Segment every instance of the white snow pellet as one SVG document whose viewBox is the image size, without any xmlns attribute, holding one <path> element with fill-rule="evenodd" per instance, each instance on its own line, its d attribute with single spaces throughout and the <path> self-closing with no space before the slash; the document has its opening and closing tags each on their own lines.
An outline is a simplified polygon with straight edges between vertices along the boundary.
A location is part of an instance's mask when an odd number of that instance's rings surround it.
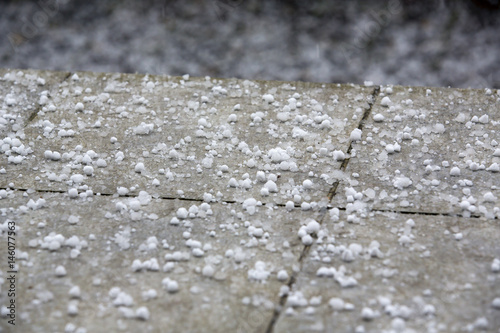
<svg viewBox="0 0 500 333">
<path fill-rule="evenodd" d="M 495 298 L 492 302 L 491 305 L 491 306 L 496 309 L 500 309 L 500 297 Z"/>
<path fill-rule="evenodd" d="M 436 310 L 434 306 L 431 304 L 426 304 L 423 309 L 423 313 L 428 316 L 432 316 L 435 315 Z"/>
<path fill-rule="evenodd" d="M 238 181 L 234 178 L 230 178 L 229 183 L 228 181 L 228 186 L 234 188 L 238 187 Z"/>
<path fill-rule="evenodd" d="M 377 313 L 370 308 L 368 307 L 366 307 L 362 309 L 361 316 L 363 320 L 370 321 L 376 318 L 377 317 Z"/>
<path fill-rule="evenodd" d="M 72 224 L 73 225 L 78 223 L 79 221 L 79 216 L 71 215 L 70 215 L 68 219 L 69 224 Z"/>
<path fill-rule="evenodd" d="M 176 214 L 179 219 L 186 219 L 189 215 L 189 213 L 187 209 L 183 207 L 182 207 L 178 209 Z"/>
<path fill-rule="evenodd" d="M 387 107 L 391 105 L 392 103 L 392 102 L 388 96 L 384 96 L 386 97 L 383 97 L 381 101 L 381 105 Z"/>
<path fill-rule="evenodd" d="M 350 262 L 354 261 L 355 258 L 353 252 L 349 249 L 345 249 L 341 256 L 341 259 L 346 262 Z"/>
<path fill-rule="evenodd" d="M 96 166 L 100 168 L 103 168 L 107 166 L 107 162 L 104 159 L 100 158 L 96 161 Z"/>
<path fill-rule="evenodd" d="M 497 163 L 493 163 L 485 170 L 492 172 L 500 172 L 500 165 Z"/>
<path fill-rule="evenodd" d="M 140 162 L 138 163 L 137 163 L 134 170 L 136 171 L 134 172 L 141 173 L 145 171 L 145 168 L 144 163 Z"/>
<path fill-rule="evenodd" d="M 78 313 L 78 308 L 77 303 L 70 303 L 68 306 L 67 311 L 68 315 L 73 316 L 77 315 Z"/>
<path fill-rule="evenodd" d="M 489 116 L 486 114 L 483 115 L 479 118 L 479 122 L 483 124 L 487 124 L 489 121 Z"/>
<path fill-rule="evenodd" d="M 83 172 L 88 176 L 92 176 L 94 171 L 94 168 L 91 166 L 86 166 L 83 168 Z"/>
<path fill-rule="evenodd" d="M 492 263 L 491 266 L 491 271 L 495 273 L 496 273 L 500 272 L 500 259 L 496 258 L 495 258 Z"/>
<path fill-rule="evenodd" d="M 450 175 L 453 176 L 460 176 L 461 172 L 460 168 L 456 167 L 453 167 L 450 171 Z"/>
<path fill-rule="evenodd" d="M 62 277 L 66 275 L 67 273 L 65 267 L 61 265 L 60 265 L 56 267 L 55 271 L 55 275 L 58 277 Z"/>
<path fill-rule="evenodd" d="M 402 235 L 398 240 L 398 241 L 402 246 L 406 246 L 410 244 L 412 241 L 412 240 L 409 236 L 405 235 Z"/>
<path fill-rule="evenodd" d="M 271 103 L 275 100 L 274 99 L 273 95 L 270 94 L 266 94 L 262 96 L 263 100 L 268 103 Z"/>
<path fill-rule="evenodd" d="M 306 235 L 304 235 L 301 239 L 303 244 L 307 246 L 311 245 L 313 242 L 313 238 L 308 234 Z"/>
<path fill-rule="evenodd" d="M 141 320 L 148 320 L 150 316 L 150 313 L 147 307 L 142 306 L 142 307 L 137 308 L 135 314 L 136 317 Z"/>
<path fill-rule="evenodd" d="M 307 179 L 303 181 L 303 185 L 304 189 L 312 189 L 314 184 L 313 183 L 311 180 Z"/>
<path fill-rule="evenodd" d="M 68 194 L 70 198 L 77 198 L 78 196 L 78 190 L 76 188 L 72 188 L 68 190 Z"/>
<path fill-rule="evenodd" d="M 84 107 L 83 103 L 79 102 L 75 105 L 75 111 L 83 111 Z"/>
<path fill-rule="evenodd" d="M 489 325 L 489 321 L 485 317 L 481 317 L 476 320 L 474 324 L 475 327 L 481 330 L 487 330 Z"/>
<path fill-rule="evenodd" d="M 311 220 L 306 226 L 306 230 L 308 234 L 317 233 L 319 232 L 320 228 L 320 224 L 316 221 L 315 220 Z"/>
<path fill-rule="evenodd" d="M 151 133 L 154 129 L 154 125 L 153 123 L 149 124 L 142 122 L 141 124 L 136 127 L 133 128 L 133 130 L 134 134 L 139 135 L 147 135 Z"/>
<path fill-rule="evenodd" d="M 153 299 L 157 298 L 158 294 L 156 290 L 154 289 L 150 289 L 148 290 L 143 292 L 142 295 L 143 299 L 147 301 Z"/>
<path fill-rule="evenodd" d="M 278 271 L 277 275 L 277 279 L 280 281 L 285 281 L 287 280 L 289 276 L 286 270 L 281 270 L 279 271 Z"/>
<path fill-rule="evenodd" d="M 69 293 L 68 293 L 71 298 L 79 298 L 81 297 L 81 293 L 80 288 L 79 286 L 73 286 L 69 291 Z"/>
<path fill-rule="evenodd" d="M 266 176 L 264 172 L 262 171 L 258 171 L 256 174 L 256 180 L 262 183 L 266 182 Z"/>
<path fill-rule="evenodd" d="M 334 298 L 336 297 L 329 299 L 329 305 L 332 309 L 336 311 L 340 311 L 344 309 L 344 306 L 345 302 L 340 298 Z"/>
<path fill-rule="evenodd" d="M 355 141 L 360 141 L 362 138 L 362 131 L 359 129 L 355 129 L 351 132 L 350 136 L 350 140 Z"/>
<path fill-rule="evenodd" d="M 496 202 L 497 198 L 492 192 L 488 192 L 483 195 L 483 197 L 484 201 L 489 202 Z"/>
<path fill-rule="evenodd" d="M 248 279 L 250 280 L 254 280 L 260 282 L 265 282 L 269 276 L 271 271 L 267 271 L 266 267 L 266 263 L 261 261 L 257 261 L 254 266 L 254 268 L 249 270 L 248 273 Z"/>
<path fill-rule="evenodd" d="M 345 155 L 342 151 L 338 150 L 334 150 L 336 151 L 333 151 L 333 159 L 336 161 L 343 161 L 345 159 Z"/>
<path fill-rule="evenodd" d="M 276 193 L 278 192 L 278 188 L 275 182 L 271 180 L 268 180 L 264 186 L 270 193 Z"/>
<path fill-rule="evenodd" d="M 391 325 L 395 332 L 404 332 L 406 328 L 406 324 L 403 318 L 394 318 L 391 323 Z"/>
<path fill-rule="evenodd" d="M 80 174 L 75 174 L 70 177 L 71 181 L 76 184 L 81 184 L 83 182 L 84 178 L 84 176 Z"/>
<path fill-rule="evenodd" d="M 373 118 L 375 122 L 381 122 L 386 118 L 381 114 L 380 113 L 375 115 L 374 116 Z"/>
<path fill-rule="evenodd" d="M 179 291 L 179 286 L 177 282 L 177 281 L 169 279 L 170 278 L 166 278 L 162 280 L 162 284 L 166 289 L 169 293 L 174 293 Z"/>
<path fill-rule="evenodd" d="M 393 186 L 396 188 L 401 189 L 409 187 L 411 184 L 412 186 L 412 181 L 407 177 L 401 176 L 403 177 L 396 177 L 393 183 Z"/>
<path fill-rule="evenodd" d="M 202 275 L 206 277 L 211 277 L 213 276 L 215 272 L 214 268 L 210 265 L 207 265 L 203 267 L 202 271 Z"/>
<path fill-rule="evenodd" d="M 129 192 L 129 190 L 127 188 L 123 187 L 118 187 L 117 190 L 118 195 L 120 196 L 124 196 L 128 194 Z"/>
</svg>

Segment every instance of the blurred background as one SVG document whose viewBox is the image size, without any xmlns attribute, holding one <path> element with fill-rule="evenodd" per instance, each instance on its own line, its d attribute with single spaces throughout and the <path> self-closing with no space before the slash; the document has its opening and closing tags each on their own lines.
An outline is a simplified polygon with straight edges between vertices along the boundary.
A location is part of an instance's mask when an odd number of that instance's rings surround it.
<svg viewBox="0 0 500 333">
<path fill-rule="evenodd" d="M 500 88 L 500 0 L 382 0 L 378 1 L 346 0 L 342 1 L 324 0 L 303 1 L 295 0 L 145 0 L 141 1 L 57 0 L 12 0 L 0 2 L 0 67 L 161 74 L 243 78 L 248 79 L 297 80 L 335 83 L 372 81 L 376 84 L 390 84 L 489 88 Z"/>
</svg>

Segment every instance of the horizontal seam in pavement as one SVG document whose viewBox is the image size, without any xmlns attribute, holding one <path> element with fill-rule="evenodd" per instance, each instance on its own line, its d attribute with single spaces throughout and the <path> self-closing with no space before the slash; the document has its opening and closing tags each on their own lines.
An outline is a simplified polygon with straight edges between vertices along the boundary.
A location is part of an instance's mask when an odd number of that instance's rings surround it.
<svg viewBox="0 0 500 333">
<path fill-rule="evenodd" d="M 274 314 L 267 328 L 266 333 L 271 333 L 274 331 L 274 327 L 280 316 L 288 298 L 288 294 L 284 294 L 286 295 L 281 296 L 279 306 L 275 309 Z M 311 245 L 304 245 L 304 247 L 299 258 L 299 271 L 293 272 L 287 285 L 290 291 L 297 278 L 298 274 L 302 271 L 303 260 L 307 257 L 311 248 Z M 371 99 L 369 103 L 369 107 L 365 111 L 362 118 L 359 123 L 357 128 L 361 130 L 363 127 L 364 123 L 368 118 L 372 108 L 378 96 L 380 90 L 380 86 L 376 86 L 373 91 L 371 95 Z M 332 186 L 327 196 L 330 203 L 335 195 L 340 182 L 336 181 Z M 341 171 L 345 171 L 350 158 L 347 158 L 342 161 L 340 168 Z M 326 209 L 324 210 L 318 222 L 321 226 L 326 215 L 325 213 Z M 352 149 L 352 140 L 351 140 L 347 151 L 347 155 L 349 155 Z M 317 235 L 313 234 L 312 236 L 316 239 Z"/>
<path fill-rule="evenodd" d="M 371 211 L 376 212 L 384 212 L 401 214 L 408 215 L 415 215 L 440 216 L 455 217 L 468 218 L 481 219 L 482 217 L 478 215 L 472 214 L 469 216 L 464 216 L 463 214 L 457 213 L 451 213 L 429 212 L 419 212 L 409 211 L 381 209 L 373 209 L 372 207 Z M 496 216 L 494 219 L 498 219 Z"/>
<path fill-rule="evenodd" d="M 471 214 L 469 217 L 459 213 L 433 212 L 407 211 L 401 210 L 379 209 L 372 208 L 370 212 L 392 213 L 408 215 L 446 216 L 451 217 L 471 218 L 478 219 L 483 218 L 479 215 Z M 203 199 L 160 196 L 154 199 L 169 200 L 173 200 L 197 202 L 204 202 Z M 55 193 L 64 194 L 68 192 L 59 190 L 40 190 L 34 189 L 34 192 L 39 193 Z M 23 192 L 26 192 L 32 189 L 6 187 L 0 187 L 0 190 L 11 190 Z M 283 204 L 262 203 L 262 206 L 267 206 L 271 205 L 283 208 L 287 206 Z M 233 204 L 238 202 L 231 200 L 221 200 L 216 203 L 227 204 Z M 336 207 L 330 206 L 325 209 L 330 210 L 336 208 L 342 211 L 346 211 L 346 207 Z M 104 193 L 99 193 L 99 196 L 106 197 L 111 197 L 116 194 Z M 126 195 L 118 196 L 121 198 L 134 198 L 137 196 L 128 194 Z M 301 205 L 294 205 L 294 208 L 301 208 Z M 494 219 L 498 219 L 496 216 Z"/>
</svg>

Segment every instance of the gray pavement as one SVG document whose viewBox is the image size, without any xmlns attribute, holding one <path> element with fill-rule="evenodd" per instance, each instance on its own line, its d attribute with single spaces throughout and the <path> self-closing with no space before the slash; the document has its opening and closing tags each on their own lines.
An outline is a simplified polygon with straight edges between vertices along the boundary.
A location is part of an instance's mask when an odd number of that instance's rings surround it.
<svg viewBox="0 0 500 333">
<path fill-rule="evenodd" d="M 15 242 L 15 264 L 11 268 L 6 258 L 0 267 L 0 332 L 233 332 L 466 332 L 475 331 L 500 332 L 500 230 L 499 151 L 500 92 L 496 90 L 473 90 L 368 86 L 120 74 L 74 73 L 1 69 L 0 76 L 0 250 L 8 256 L 8 241 Z M 15 298 L 15 326 L 9 324 L 10 301 Z M 15 270 L 15 284 L 8 279 Z M 14 285 L 16 296 L 8 296 Z"/>
</svg>

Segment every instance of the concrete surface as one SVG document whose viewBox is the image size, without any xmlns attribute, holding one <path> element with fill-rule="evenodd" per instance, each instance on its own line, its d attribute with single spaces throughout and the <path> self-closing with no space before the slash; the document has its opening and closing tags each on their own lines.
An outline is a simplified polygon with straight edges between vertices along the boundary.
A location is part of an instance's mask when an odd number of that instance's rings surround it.
<svg viewBox="0 0 500 333">
<path fill-rule="evenodd" d="M 499 183 L 495 163 L 499 163 L 498 138 L 500 95 L 498 91 L 344 85 L 115 74 L 22 71 L 2 69 L 0 79 L 0 115 L 2 139 L 0 147 L 0 252 L 8 253 L 9 226 L 16 225 L 16 326 L 10 326 L 7 306 L 10 302 L 7 258 L 0 266 L 1 332 L 166 332 L 229 332 L 423 332 L 500 331 L 500 272 Z"/>
</svg>

